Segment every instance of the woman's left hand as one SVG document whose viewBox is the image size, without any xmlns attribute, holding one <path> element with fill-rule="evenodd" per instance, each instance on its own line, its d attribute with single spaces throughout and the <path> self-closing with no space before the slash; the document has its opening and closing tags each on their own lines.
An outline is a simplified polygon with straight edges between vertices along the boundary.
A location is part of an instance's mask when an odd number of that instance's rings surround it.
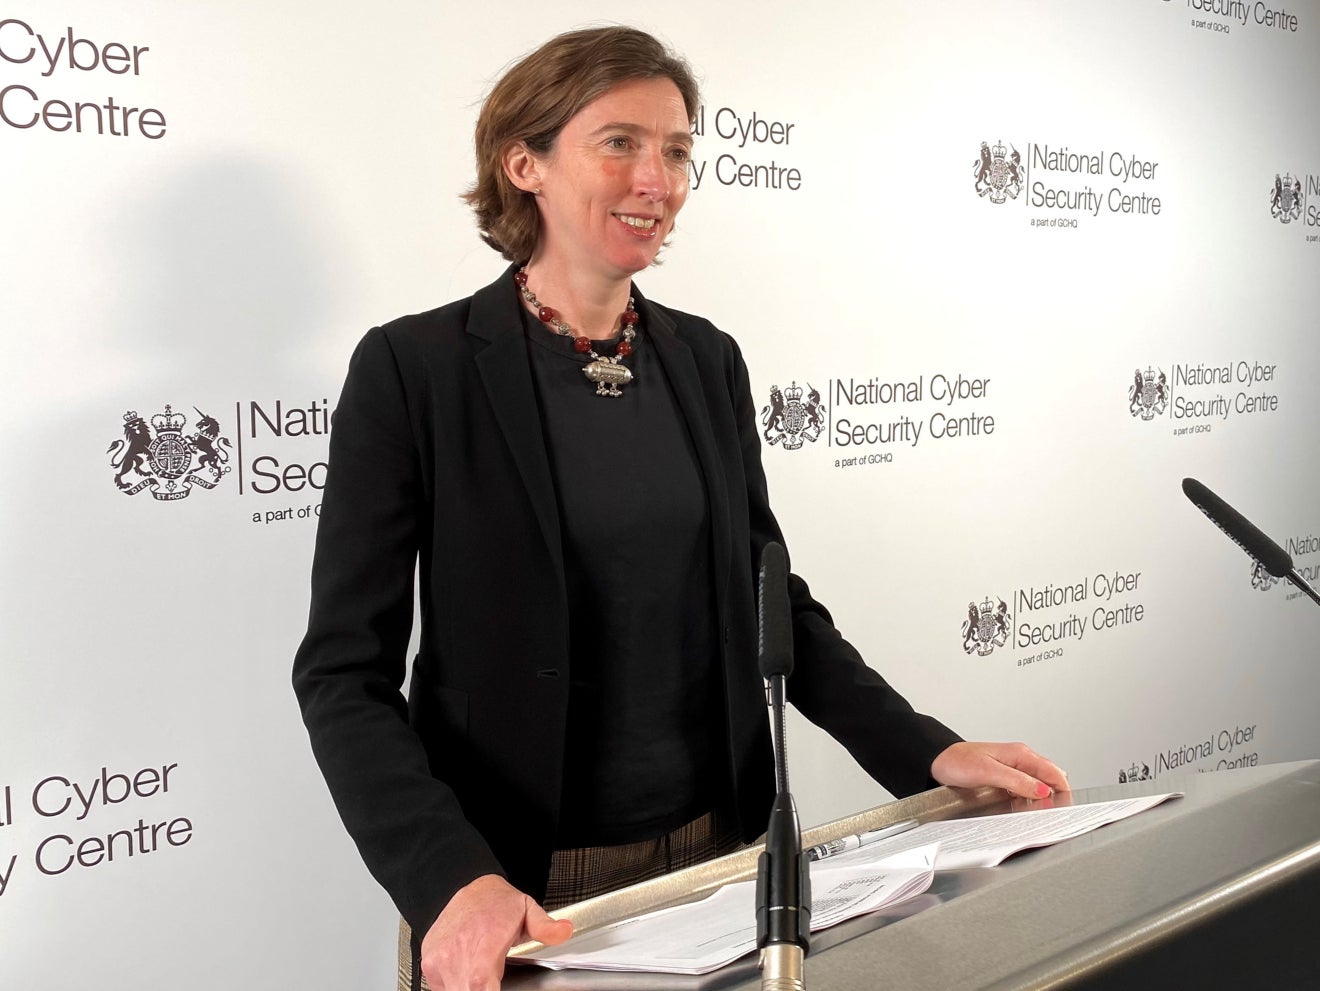
<svg viewBox="0 0 1320 991">
<path fill-rule="evenodd" d="M 1023 798 L 1042 799 L 1056 792 L 1069 790 L 1067 775 L 1059 767 L 1021 743 L 961 742 L 950 746 L 938 755 L 931 766 L 931 776 L 941 784 L 956 787 L 997 787 Z"/>
</svg>

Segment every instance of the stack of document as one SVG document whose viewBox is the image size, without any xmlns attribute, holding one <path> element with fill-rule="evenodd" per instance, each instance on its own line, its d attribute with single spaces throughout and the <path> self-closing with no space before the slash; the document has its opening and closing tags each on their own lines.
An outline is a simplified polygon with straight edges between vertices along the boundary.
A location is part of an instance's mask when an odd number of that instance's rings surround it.
<svg viewBox="0 0 1320 991">
<path fill-rule="evenodd" d="M 1060 842 L 1149 809 L 1179 794 L 1172 793 L 1142 798 L 915 825 L 893 836 L 893 827 L 840 844 L 847 849 L 811 863 L 812 908 L 811 927 L 814 932 L 860 915 L 898 904 L 927 890 L 936 870 L 995 866 L 1015 852 Z M 756 948 L 755 881 L 731 883 L 699 902 L 668 908 L 586 932 L 557 947 L 545 947 L 515 958 L 547 967 L 678 974 L 703 974 L 724 966 Z"/>
<path fill-rule="evenodd" d="M 1044 808 L 990 816 L 933 822 L 917 826 L 898 835 L 879 840 L 830 857 L 825 861 L 881 862 L 891 855 L 916 845 L 938 844 L 936 871 L 997 866 L 1012 854 L 1032 848 L 1047 846 L 1085 834 L 1102 826 L 1137 814 L 1176 797 L 1182 797 L 1180 792 L 1138 798 L 1048 809 Z"/>
<path fill-rule="evenodd" d="M 729 884 L 699 902 L 669 908 L 593 930 L 557 947 L 548 947 L 518 958 L 556 969 L 567 968 L 678 974 L 703 974 L 724 966 L 756 948 L 755 880 Z M 933 845 L 894 854 L 882 863 L 834 864 L 830 858 L 810 865 L 813 900 L 812 931 L 903 901 L 928 889 L 934 874 L 935 849 Z"/>
</svg>

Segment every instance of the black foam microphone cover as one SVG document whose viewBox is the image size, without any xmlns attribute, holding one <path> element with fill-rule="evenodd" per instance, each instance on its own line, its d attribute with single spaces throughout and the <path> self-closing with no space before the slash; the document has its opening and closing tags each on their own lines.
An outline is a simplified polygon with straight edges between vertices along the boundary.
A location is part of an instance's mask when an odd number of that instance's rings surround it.
<svg viewBox="0 0 1320 991">
<path fill-rule="evenodd" d="M 766 680 L 775 675 L 789 676 L 793 669 L 793 647 L 792 624 L 787 585 L 788 570 L 785 549 L 776 542 L 770 542 L 764 548 L 760 566 L 758 600 L 759 624 L 759 642 L 758 661 L 761 674 Z"/>
<path fill-rule="evenodd" d="M 1285 550 L 1199 481 L 1192 478 L 1185 478 L 1182 483 L 1183 492 L 1212 522 L 1256 560 L 1275 578 L 1284 578 L 1293 570 L 1293 563 L 1290 556 Z"/>
</svg>

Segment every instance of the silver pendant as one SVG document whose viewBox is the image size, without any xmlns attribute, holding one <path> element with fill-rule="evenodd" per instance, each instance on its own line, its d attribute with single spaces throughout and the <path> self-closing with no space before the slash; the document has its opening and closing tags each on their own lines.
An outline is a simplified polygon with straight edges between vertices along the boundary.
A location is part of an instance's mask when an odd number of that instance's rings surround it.
<svg viewBox="0 0 1320 991">
<path fill-rule="evenodd" d="M 618 386 L 630 383 L 634 377 L 627 367 L 605 358 L 599 358 L 584 366 L 583 372 L 586 377 L 597 384 L 596 394 L 601 396 L 618 397 L 623 395 Z"/>
</svg>

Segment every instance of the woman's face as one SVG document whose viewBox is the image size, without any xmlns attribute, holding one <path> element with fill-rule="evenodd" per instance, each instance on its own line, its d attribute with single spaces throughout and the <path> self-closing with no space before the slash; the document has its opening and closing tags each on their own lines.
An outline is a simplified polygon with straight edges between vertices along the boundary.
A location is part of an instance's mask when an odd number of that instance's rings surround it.
<svg viewBox="0 0 1320 991">
<path fill-rule="evenodd" d="M 688 168 L 692 143 L 687 113 L 678 87 L 666 77 L 623 82 L 584 107 L 562 128 L 548 157 L 534 160 L 539 179 L 542 231 L 533 260 L 569 265 L 582 274 L 595 274 L 607 279 L 626 278 L 650 265 L 670 231 L 689 191 Z"/>
</svg>

